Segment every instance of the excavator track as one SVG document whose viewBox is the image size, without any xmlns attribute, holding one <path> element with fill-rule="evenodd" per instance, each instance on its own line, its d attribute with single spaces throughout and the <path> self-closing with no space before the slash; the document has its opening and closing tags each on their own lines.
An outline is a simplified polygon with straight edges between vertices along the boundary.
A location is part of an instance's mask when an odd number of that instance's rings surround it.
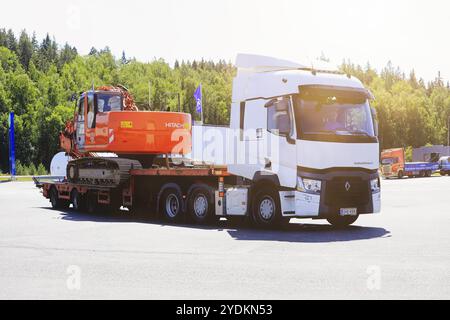
<svg viewBox="0 0 450 320">
<path fill-rule="evenodd" d="M 69 182 L 90 186 L 107 187 L 114 188 L 128 181 L 130 176 L 130 170 L 135 169 L 142 169 L 142 165 L 139 161 L 130 159 L 120 158 L 90 157 L 86 157 L 70 161 L 67 166 L 67 178 Z"/>
</svg>

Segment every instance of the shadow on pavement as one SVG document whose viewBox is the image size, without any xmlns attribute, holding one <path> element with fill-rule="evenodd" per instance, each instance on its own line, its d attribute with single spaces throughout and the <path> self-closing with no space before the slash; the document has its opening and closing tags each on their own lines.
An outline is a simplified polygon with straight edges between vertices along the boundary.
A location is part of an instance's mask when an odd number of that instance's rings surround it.
<svg viewBox="0 0 450 320">
<path fill-rule="evenodd" d="M 89 214 L 68 209 L 66 210 L 55 210 L 54 212 L 59 213 L 62 220 L 77 221 L 84 221 L 110 223 L 118 222 L 121 223 L 144 223 L 164 227 L 168 226 L 172 227 L 224 231 L 228 233 L 234 240 L 275 241 L 311 243 L 338 242 L 345 241 L 364 240 L 378 238 L 387 238 L 391 236 L 389 231 L 383 228 L 377 227 L 366 227 L 354 225 L 348 227 L 344 229 L 337 229 L 332 226 L 327 224 L 301 223 L 291 223 L 277 229 L 262 230 L 245 226 L 236 226 L 225 220 L 221 220 L 211 225 L 199 225 L 188 223 L 169 223 L 164 221 L 135 216 L 126 211 L 121 211 L 113 213 L 104 213 Z M 42 209 L 47 209 L 52 210 L 47 207 L 39 207 Z"/>
<path fill-rule="evenodd" d="M 376 227 L 364 227 L 355 225 L 342 229 L 337 229 L 330 225 L 318 224 L 305 224 L 292 223 L 280 230 L 250 230 L 252 229 L 243 230 L 239 229 L 235 230 L 228 230 L 228 232 L 234 239 L 239 240 L 279 241 L 288 242 L 316 243 L 348 241 L 374 239 L 375 238 L 390 237 L 390 232 L 384 228 Z"/>
</svg>

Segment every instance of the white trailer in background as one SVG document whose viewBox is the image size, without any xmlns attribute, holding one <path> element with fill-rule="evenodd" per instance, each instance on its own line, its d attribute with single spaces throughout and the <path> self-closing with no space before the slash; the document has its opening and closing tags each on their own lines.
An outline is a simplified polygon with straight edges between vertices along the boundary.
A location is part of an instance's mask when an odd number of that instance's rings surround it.
<svg viewBox="0 0 450 320">
<path fill-rule="evenodd" d="M 130 181 L 114 189 L 66 183 L 43 183 L 44 196 L 49 197 L 53 207 L 68 206 L 71 202 L 76 209 L 86 207 L 91 211 L 99 204 L 113 209 L 121 206 L 155 211 L 170 221 L 177 221 L 186 214 L 195 222 L 202 223 L 218 217 L 248 219 L 260 226 L 269 226 L 287 222 L 291 218 L 327 219 L 332 225 L 343 226 L 351 224 L 362 214 L 372 214 L 380 211 L 379 150 L 376 116 L 369 103 L 372 96 L 358 79 L 330 70 L 319 70 L 300 64 L 262 56 L 238 55 L 236 63 L 238 71 L 233 83 L 230 127 L 193 126 L 191 158 L 195 161 L 164 167 L 130 170 Z"/>
</svg>

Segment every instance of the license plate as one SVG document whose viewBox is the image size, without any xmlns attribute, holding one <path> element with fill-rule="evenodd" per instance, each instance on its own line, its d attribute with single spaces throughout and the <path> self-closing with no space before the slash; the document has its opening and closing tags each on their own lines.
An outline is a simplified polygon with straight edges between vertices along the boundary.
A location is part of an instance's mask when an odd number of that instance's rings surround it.
<svg viewBox="0 0 450 320">
<path fill-rule="evenodd" d="M 353 216 L 357 215 L 357 208 L 341 208 L 340 211 L 340 215 L 343 216 Z"/>
</svg>

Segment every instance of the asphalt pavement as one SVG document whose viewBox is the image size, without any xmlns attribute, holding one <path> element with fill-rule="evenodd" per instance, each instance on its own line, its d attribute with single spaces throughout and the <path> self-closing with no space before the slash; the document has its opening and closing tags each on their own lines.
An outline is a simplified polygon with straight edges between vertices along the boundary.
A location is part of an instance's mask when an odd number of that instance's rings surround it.
<svg viewBox="0 0 450 320">
<path fill-rule="evenodd" d="M 218 226 L 202 227 L 191 225 L 166 225 L 137 218 L 125 213 L 113 216 L 52 210 L 49 203 L 30 182 L 14 182 L 0 183 L 0 299 L 290 299 L 450 299 L 450 177 L 425 178 L 382 181 L 382 213 L 375 215 L 361 216 L 353 226 L 343 230 L 335 230 L 323 220 L 295 220 L 284 230 L 267 231 L 232 227 L 222 220 Z"/>
</svg>

